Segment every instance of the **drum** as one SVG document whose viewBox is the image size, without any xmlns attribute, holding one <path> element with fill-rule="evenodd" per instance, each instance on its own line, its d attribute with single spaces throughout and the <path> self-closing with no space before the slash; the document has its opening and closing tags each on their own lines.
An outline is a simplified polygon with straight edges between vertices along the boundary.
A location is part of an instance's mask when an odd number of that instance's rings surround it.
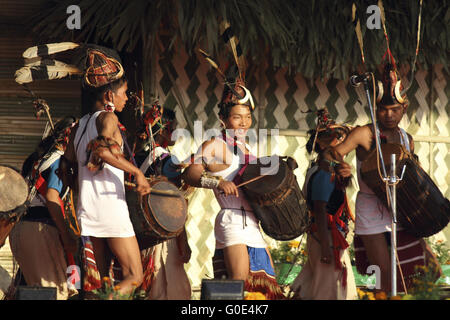
<svg viewBox="0 0 450 320">
<path fill-rule="evenodd" d="M 141 250 L 178 236 L 183 230 L 187 217 L 187 204 L 182 194 L 175 185 L 161 178 L 157 178 L 149 182 L 151 188 L 156 191 L 142 197 L 136 192 L 132 190 L 126 190 L 126 198 L 130 214 L 130 218 Z M 164 191 L 168 191 L 175 195 L 164 195 Z"/>
<path fill-rule="evenodd" d="M 420 165 L 402 145 L 388 143 L 381 146 L 387 174 L 390 174 L 391 154 L 395 153 L 397 162 L 396 164 L 397 176 L 400 177 L 404 166 L 406 165 L 405 173 L 402 180 L 397 184 L 396 191 L 396 197 L 397 219 L 400 225 L 405 228 L 408 232 L 420 238 L 433 235 L 445 228 L 450 219 L 450 204 L 428 174 L 424 171 Z M 384 204 L 389 208 L 387 200 L 385 183 L 381 179 L 377 167 L 377 154 L 375 149 L 369 155 L 366 160 L 361 163 L 361 177 L 364 181 Z"/>
<path fill-rule="evenodd" d="M 14 225 L 16 224 L 26 211 L 28 203 L 29 187 L 25 180 L 15 169 L 5 166 L 0 166 L 0 249 L 5 243 L 6 239 Z"/>
<path fill-rule="evenodd" d="M 242 187 L 249 203 L 254 211 L 256 218 L 260 220 L 261 227 L 266 234 L 274 239 L 284 241 L 294 239 L 307 231 L 310 226 L 311 220 L 307 209 L 306 202 L 300 189 L 295 175 L 293 171 L 297 166 L 295 160 L 289 157 L 285 158 L 277 156 L 258 158 L 257 163 L 251 163 L 247 166 L 242 175 Z M 255 179 L 262 175 L 262 178 Z"/>
</svg>

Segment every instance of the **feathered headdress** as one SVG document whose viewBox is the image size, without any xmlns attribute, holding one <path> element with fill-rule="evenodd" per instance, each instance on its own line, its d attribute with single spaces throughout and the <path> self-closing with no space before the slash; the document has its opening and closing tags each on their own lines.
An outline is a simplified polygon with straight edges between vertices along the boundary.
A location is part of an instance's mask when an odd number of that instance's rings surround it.
<svg viewBox="0 0 450 320">
<path fill-rule="evenodd" d="M 315 148 L 316 144 L 318 140 L 329 142 L 333 141 L 335 138 L 339 139 L 345 136 L 351 131 L 352 127 L 346 124 L 337 124 L 335 120 L 333 120 L 326 107 L 325 107 L 316 111 L 317 119 L 317 123 L 316 128 L 308 131 L 311 136 L 306 146 L 308 152 L 311 153 Z"/>
<path fill-rule="evenodd" d="M 135 151 L 139 152 L 142 150 L 154 150 L 156 145 L 155 136 L 159 133 L 164 129 L 166 125 L 163 121 L 163 115 L 164 109 L 156 100 L 152 105 L 148 106 L 149 105 L 144 106 L 144 110 L 141 116 L 137 120 L 137 128 L 136 135 L 137 139 L 135 147 Z"/>
<path fill-rule="evenodd" d="M 124 71 L 117 54 L 114 50 L 91 44 L 79 44 L 71 42 L 63 42 L 40 45 L 31 47 L 24 51 L 25 65 L 15 72 L 15 81 L 20 84 L 24 84 L 39 80 L 46 80 L 61 79 L 73 75 L 81 77 L 83 84 L 92 87 L 99 87 L 115 81 L 123 76 Z M 72 51 L 73 59 L 71 64 L 66 63 L 55 59 L 51 56 L 68 51 Z"/>
<path fill-rule="evenodd" d="M 208 53 L 200 49 L 199 50 L 202 55 L 224 80 L 225 85 L 221 100 L 219 104 L 220 108 L 230 105 L 248 105 L 251 109 L 253 111 L 255 107 L 252 95 L 245 85 L 245 60 L 242 54 L 242 50 L 240 46 L 237 38 L 234 34 L 228 21 L 224 20 L 220 25 L 220 32 L 222 38 L 232 53 L 236 66 L 237 71 L 235 75 L 226 75 Z"/>
<path fill-rule="evenodd" d="M 376 96 L 376 102 L 384 106 L 401 104 L 406 107 L 408 106 L 408 100 L 404 88 L 397 71 L 394 66 L 390 63 L 386 63 L 380 78 L 380 80 L 377 80 Z"/>
<path fill-rule="evenodd" d="M 142 119 L 145 130 L 148 136 L 154 135 L 158 134 L 164 125 L 162 118 L 163 116 L 164 108 L 156 102 L 149 107 L 144 105 L 144 111 Z"/>
<path fill-rule="evenodd" d="M 400 104 L 407 107 L 409 103 L 405 94 L 413 82 L 415 66 L 419 50 L 421 22 L 423 0 L 420 0 L 420 7 L 417 26 L 417 41 L 414 59 L 412 64 L 411 79 L 407 88 L 404 88 L 398 72 L 395 60 L 390 49 L 389 39 L 386 24 L 386 18 L 382 0 L 378 0 L 378 7 L 380 10 L 380 15 L 382 27 L 386 42 L 386 52 L 382 60 L 383 60 L 387 57 L 386 61 L 384 64 L 382 73 L 380 77 L 376 82 L 375 86 L 376 94 L 376 102 L 386 106 Z M 355 30 L 360 48 L 362 61 L 364 68 L 366 70 L 362 37 L 359 18 L 357 16 L 356 5 L 353 3 L 352 10 L 352 18 L 355 25 Z"/>
<path fill-rule="evenodd" d="M 388 105 L 403 104 L 407 106 L 406 89 L 405 91 L 399 76 L 395 60 L 390 49 L 389 40 L 385 22 L 386 20 L 383 4 L 381 0 L 378 0 L 378 6 L 380 9 L 382 26 L 386 41 L 386 52 L 383 57 L 383 61 L 387 55 L 387 60 L 384 65 L 382 73 L 379 80 L 377 80 L 376 89 L 376 101 L 384 106 Z"/>
</svg>

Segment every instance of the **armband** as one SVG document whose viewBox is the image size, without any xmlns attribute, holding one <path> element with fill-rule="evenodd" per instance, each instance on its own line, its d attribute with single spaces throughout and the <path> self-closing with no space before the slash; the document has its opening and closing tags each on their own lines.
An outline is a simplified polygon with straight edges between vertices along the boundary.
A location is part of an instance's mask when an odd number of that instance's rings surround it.
<svg viewBox="0 0 450 320">
<path fill-rule="evenodd" d="M 203 171 L 203 172 L 200 179 L 200 183 L 202 188 L 207 188 L 211 189 L 213 188 L 217 188 L 219 184 L 222 179 L 222 177 L 210 175 L 205 171 Z"/>
<path fill-rule="evenodd" d="M 89 142 L 86 149 L 87 155 L 87 160 L 86 165 L 90 171 L 95 172 L 103 169 L 104 165 L 104 161 L 99 156 L 103 148 L 109 149 L 112 154 L 118 158 L 123 155 L 120 145 L 113 139 L 102 136 L 99 136 Z"/>
</svg>

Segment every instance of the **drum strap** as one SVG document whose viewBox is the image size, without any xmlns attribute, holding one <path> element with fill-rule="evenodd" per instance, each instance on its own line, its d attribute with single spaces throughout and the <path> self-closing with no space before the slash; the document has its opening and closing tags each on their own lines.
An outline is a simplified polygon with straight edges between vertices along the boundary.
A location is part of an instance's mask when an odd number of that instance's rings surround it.
<svg viewBox="0 0 450 320">
<path fill-rule="evenodd" d="M 411 153 L 409 139 L 407 134 L 405 130 L 401 128 L 400 127 L 400 132 L 401 144 L 403 144 L 409 153 L 410 151 Z"/>
<path fill-rule="evenodd" d="M 240 184 L 242 180 L 242 176 L 249 163 L 249 158 L 250 158 L 248 154 L 245 154 L 244 156 L 245 161 L 243 165 L 241 167 L 236 175 L 233 179 L 233 182 L 236 184 L 234 185 L 238 185 Z"/>
<path fill-rule="evenodd" d="M 75 147 L 75 153 L 77 153 L 78 152 L 78 148 L 82 138 L 86 132 L 87 128 L 92 116 L 94 115 L 92 114 L 91 113 L 88 119 L 87 118 L 86 124 L 84 128 L 82 133 L 81 134 L 76 146 Z"/>
<path fill-rule="evenodd" d="M 236 185 L 240 184 L 241 180 L 242 180 L 242 176 L 250 161 L 256 159 L 256 157 L 250 154 L 243 154 L 244 156 L 244 164 L 243 164 L 234 178 L 233 181 Z M 221 137 L 222 139 L 228 146 L 233 148 L 233 154 L 237 154 L 240 150 L 237 145 L 239 141 L 230 137 L 226 135 L 226 131 L 224 130 Z"/>
</svg>

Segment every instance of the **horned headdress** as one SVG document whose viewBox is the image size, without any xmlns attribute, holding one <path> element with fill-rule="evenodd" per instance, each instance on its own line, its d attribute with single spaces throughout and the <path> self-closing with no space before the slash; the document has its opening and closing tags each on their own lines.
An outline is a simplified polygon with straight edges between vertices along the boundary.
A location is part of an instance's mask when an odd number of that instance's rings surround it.
<svg viewBox="0 0 450 320">
<path fill-rule="evenodd" d="M 199 50 L 202 55 L 224 80 L 224 90 L 219 105 L 221 109 L 227 106 L 236 105 L 248 105 L 252 112 L 255 108 L 253 98 L 249 90 L 245 85 L 245 67 L 246 69 L 245 60 L 239 42 L 228 21 L 224 20 L 220 25 L 220 32 L 222 38 L 232 53 L 236 66 L 235 68 L 231 67 L 226 76 L 224 72 L 208 53 L 200 49 Z M 236 71 L 235 74 L 230 74 L 230 70 Z"/>
</svg>

